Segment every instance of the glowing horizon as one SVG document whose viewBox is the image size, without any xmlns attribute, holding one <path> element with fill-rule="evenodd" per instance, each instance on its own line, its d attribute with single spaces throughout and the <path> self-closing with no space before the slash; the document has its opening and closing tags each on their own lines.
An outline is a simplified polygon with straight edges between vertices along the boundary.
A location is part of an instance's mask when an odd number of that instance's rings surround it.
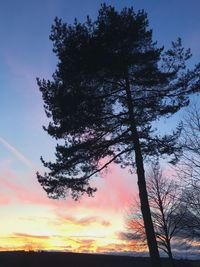
<svg viewBox="0 0 200 267">
<path fill-rule="evenodd" d="M 69 198 L 68 200 L 55 200 L 49 199 L 37 181 L 32 165 L 31 161 L 27 158 L 12 145 L 0 138 L 0 142 L 9 153 L 11 153 L 12 161 L 0 171 L 0 184 L 2 189 L 2 193 L 0 197 L 0 204 L 6 215 L 1 221 L 0 238 L 0 251 L 9 250 L 56 250 L 78 252 L 83 252 L 130 251 L 130 243 L 119 238 L 119 233 L 124 230 L 123 216 L 121 217 L 132 198 L 134 193 L 135 175 L 128 174 L 126 170 L 121 170 L 119 166 L 113 165 L 108 168 L 106 175 L 101 176 L 101 179 L 93 182 L 97 184 L 98 190 L 94 197 L 90 198 L 83 196 L 80 200 L 76 202 Z M 29 167 L 21 178 L 18 173 L 12 168 L 12 162 L 17 161 Z M 112 188 L 112 192 L 107 191 L 106 188 Z M 130 188 L 131 179 L 134 187 Z M 10 198 L 6 198 L 6 196 L 9 191 Z M 14 209 L 14 215 L 10 210 Z M 28 183 L 32 185 L 30 189 Z"/>
</svg>

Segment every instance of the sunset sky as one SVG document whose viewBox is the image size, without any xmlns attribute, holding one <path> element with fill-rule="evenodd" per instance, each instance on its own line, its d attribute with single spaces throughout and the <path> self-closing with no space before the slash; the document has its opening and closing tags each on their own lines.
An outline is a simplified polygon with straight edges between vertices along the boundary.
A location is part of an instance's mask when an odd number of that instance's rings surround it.
<svg viewBox="0 0 200 267">
<path fill-rule="evenodd" d="M 48 123 L 44 110 L 40 92 L 36 83 L 36 77 L 50 79 L 56 65 L 56 59 L 52 51 L 52 44 L 48 38 L 53 21 L 56 15 L 70 24 L 76 16 L 82 22 L 88 14 L 94 19 L 102 2 L 113 5 L 118 9 L 132 5 L 136 10 L 141 9 L 147 11 L 154 38 L 160 46 L 164 45 L 168 47 L 171 41 L 175 40 L 180 36 L 183 40 L 184 47 L 192 49 L 193 57 L 189 64 L 191 66 L 200 61 L 200 0 L 183 0 L 179 1 L 169 0 L 137 0 L 133 1 L 127 0 L 120 1 L 72 0 L 1 0 L 0 5 L 0 75 L 1 79 L 0 94 L 0 216 L 0 250 L 31 249 L 65 250 L 67 251 L 118 252 L 136 250 L 141 250 L 138 246 L 134 248 L 124 241 L 121 234 L 124 230 L 124 218 L 126 210 L 134 196 L 137 195 L 136 176 L 125 170 L 113 165 L 94 182 L 98 190 L 93 198 L 84 197 L 76 203 L 70 199 L 62 200 L 50 200 L 37 181 L 36 171 L 44 171 L 40 158 L 41 154 L 45 160 L 53 160 L 55 142 L 43 131 L 42 126 Z M 162 129 L 170 128 L 166 121 Z M 180 118 L 176 117 L 174 124 Z"/>
</svg>

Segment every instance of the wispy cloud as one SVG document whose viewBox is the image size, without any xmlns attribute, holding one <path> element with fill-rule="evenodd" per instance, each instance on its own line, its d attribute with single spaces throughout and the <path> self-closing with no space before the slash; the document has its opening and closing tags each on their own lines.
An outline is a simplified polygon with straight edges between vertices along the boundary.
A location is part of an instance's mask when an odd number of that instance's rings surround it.
<svg viewBox="0 0 200 267">
<path fill-rule="evenodd" d="M 105 227 L 107 227 L 111 225 L 111 223 L 110 222 L 106 220 L 102 220 L 99 216 L 90 216 L 81 218 L 77 218 L 72 216 L 64 215 L 60 215 L 59 222 L 61 223 L 65 222 L 66 223 L 70 223 L 76 225 L 87 226 L 91 224 L 97 223 Z"/>
<path fill-rule="evenodd" d="M 6 149 L 7 149 L 15 155 L 18 160 L 19 160 L 27 166 L 31 168 L 34 168 L 33 163 L 28 159 L 20 152 L 13 146 L 7 142 L 4 138 L 0 137 L 0 143 L 6 147 Z"/>
<path fill-rule="evenodd" d="M 44 239 L 48 239 L 51 237 L 44 235 L 35 235 L 24 233 L 14 233 L 14 236 L 17 237 L 29 238 Z"/>
</svg>

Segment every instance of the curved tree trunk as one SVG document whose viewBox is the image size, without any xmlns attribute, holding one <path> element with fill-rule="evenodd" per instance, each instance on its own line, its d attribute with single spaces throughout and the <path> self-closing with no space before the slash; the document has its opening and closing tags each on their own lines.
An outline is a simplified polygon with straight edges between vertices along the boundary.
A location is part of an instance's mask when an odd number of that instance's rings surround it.
<svg viewBox="0 0 200 267">
<path fill-rule="evenodd" d="M 139 194 L 141 205 L 141 210 L 143 217 L 146 235 L 147 237 L 147 244 L 148 244 L 152 267 L 160 267 L 161 265 L 157 243 L 155 234 L 152 220 L 151 215 L 150 208 L 148 200 L 148 196 L 146 186 L 145 175 L 143 163 L 143 159 L 140 147 L 139 138 L 136 137 L 136 131 L 134 135 L 135 156 L 137 172 L 138 180 Z"/>
<path fill-rule="evenodd" d="M 145 175 L 143 159 L 141 149 L 139 138 L 134 118 L 133 107 L 133 106 L 131 94 L 129 83 L 127 78 L 126 81 L 126 85 L 127 103 L 129 116 L 129 120 L 132 137 L 132 140 L 134 145 L 135 155 L 135 159 L 137 172 L 138 182 L 139 194 L 141 205 L 141 210 L 144 222 L 144 224 L 147 240 L 151 261 L 151 263 L 152 267 L 161 267 L 161 262 L 158 249 L 156 238 L 153 225 L 148 198 L 148 196 L 146 186 Z"/>
</svg>

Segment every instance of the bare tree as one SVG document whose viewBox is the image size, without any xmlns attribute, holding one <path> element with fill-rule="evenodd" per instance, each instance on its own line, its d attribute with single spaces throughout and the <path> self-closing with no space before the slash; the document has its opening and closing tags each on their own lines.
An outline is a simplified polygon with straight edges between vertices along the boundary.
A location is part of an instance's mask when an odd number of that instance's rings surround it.
<svg viewBox="0 0 200 267">
<path fill-rule="evenodd" d="M 183 228 L 183 221 L 187 221 L 185 219 L 186 213 L 188 216 L 187 210 L 187 206 L 182 204 L 182 193 L 180 185 L 172 179 L 169 179 L 164 176 L 163 175 L 158 163 L 155 163 L 152 168 L 147 181 L 147 185 L 149 200 L 154 227 L 157 241 L 159 248 L 167 254 L 170 260 L 172 267 L 174 264 L 171 246 L 171 241 L 177 237 L 182 236 L 186 236 L 186 228 Z M 132 208 L 128 214 L 127 223 L 127 227 L 129 232 L 126 236 L 130 239 L 143 239 L 145 243 L 144 234 L 144 228 L 141 215 L 138 204 L 136 205 L 138 208 Z"/>
<path fill-rule="evenodd" d="M 182 197 L 183 203 L 183 204 L 186 208 L 187 211 L 183 221 L 182 220 L 183 225 L 183 229 L 187 232 L 188 237 L 193 239 L 194 240 L 200 240 L 200 187 L 192 186 L 190 186 L 184 190 L 183 199 Z"/>
<path fill-rule="evenodd" d="M 200 106 L 199 108 L 197 104 L 194 104 L 193 107 L 188 110 L 186 115 L 183 121 L 182 126 L 181 145 L 183 149 L 183 152 L 182 159 L 179 165 L 179 172 L 181 172 L 181 177 L 185 180 L 191 183 L 189 184 L 191 185 L 199 188 L 200 182 Z"/>
<path fill-rule="evenodd" d="M 181 141 L 181 145 L 183 148 L 183 156 L 178 168 L 179 177 L 185 182 L 185 188 L 183 194 L 183 203 L 187 208 L 187 216 L 185 217 L 184 226 L 188 227 L 188 232 L 193 239 L 200 238 L 200 108 L 198 104 L 194 104 L 192 108 L 189 109 L 186 116 L 183 121 L 183 127 Z"/>
</svg>

